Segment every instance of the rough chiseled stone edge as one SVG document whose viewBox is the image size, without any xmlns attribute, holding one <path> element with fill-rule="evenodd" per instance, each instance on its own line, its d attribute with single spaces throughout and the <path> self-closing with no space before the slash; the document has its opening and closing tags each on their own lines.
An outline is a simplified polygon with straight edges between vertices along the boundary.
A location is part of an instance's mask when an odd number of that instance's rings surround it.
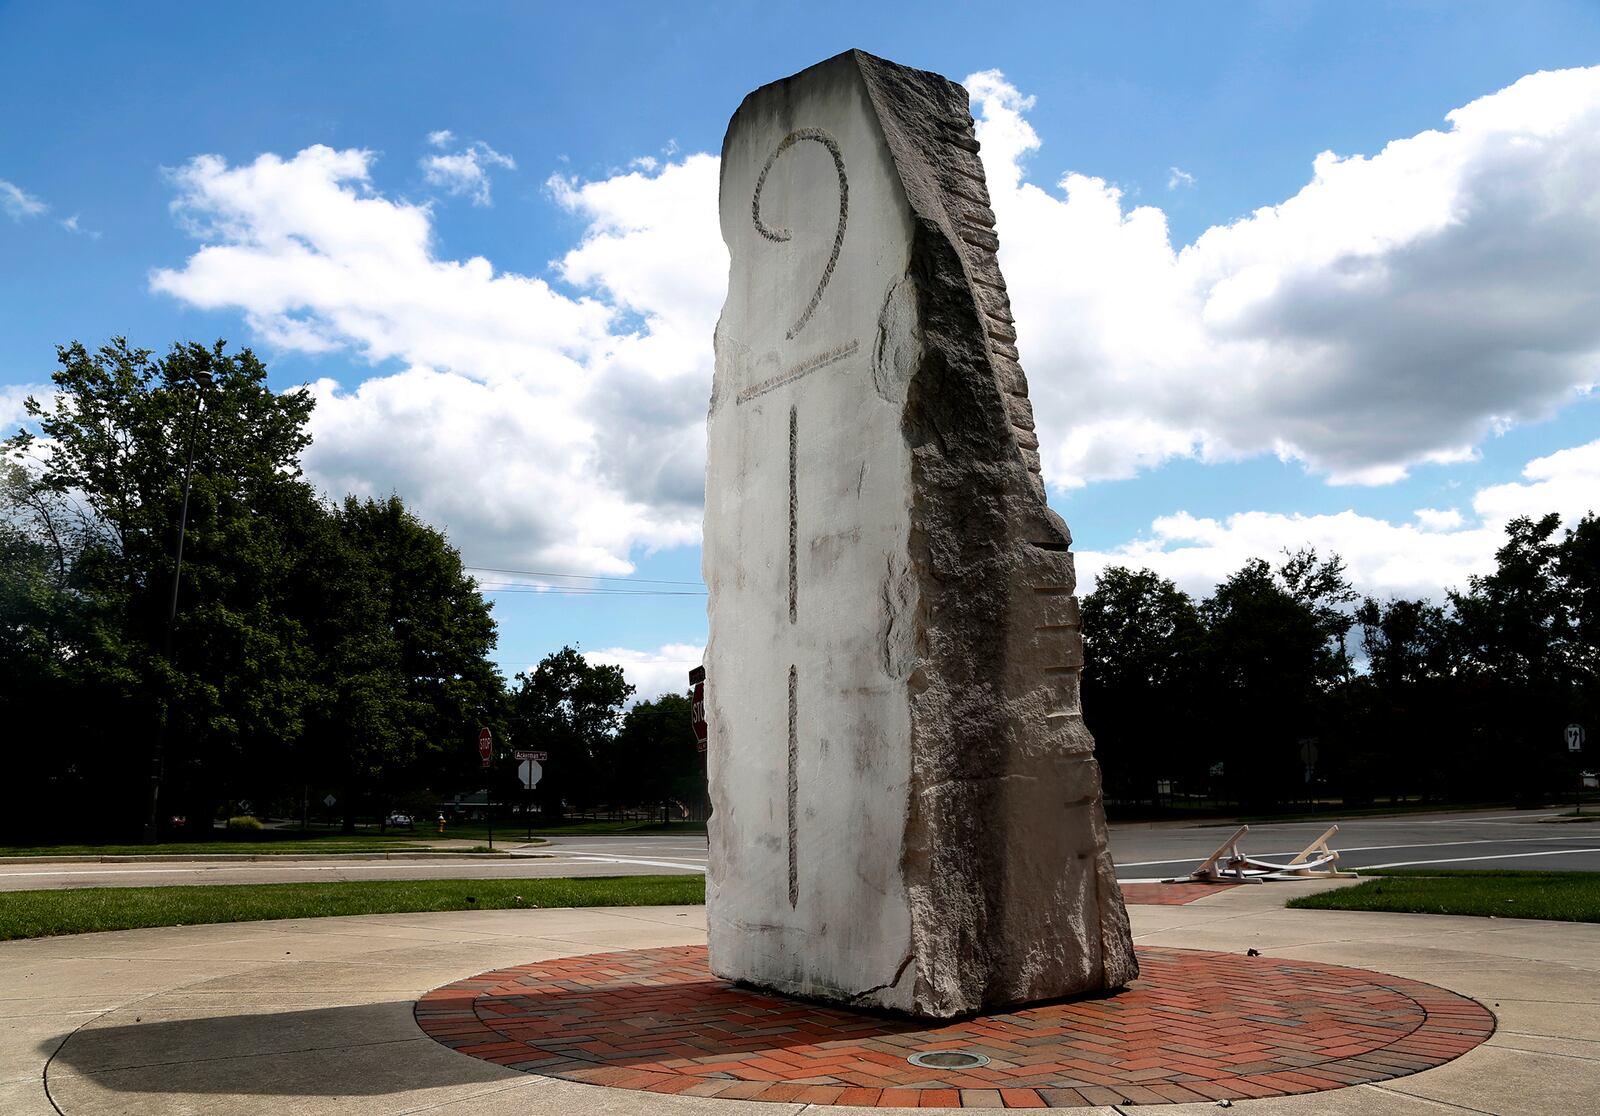
<svg viewBox="0 0 1600 1116">
<path fill-rule="evenodd" d="M 1036 436 L 1006 290 L 996 254 L 998 242 L 965 88 L 942 77 L 852 50 L 915 218 L 911 269 L 918 294 L 924 356 L 909 386 L 904 425 L 913 460 L 913 550 L 920 577 L 920 667 L 913 679 L 914 756 L 905 867 L 914 905 L 914 946 L 918 961 L 915 1010 L 947 1016 L 1036 998 L 1119 986 L 1137 976 L 1131 933 L 1107 848 L 1098 770 L 1076 700 L 1082 643 L 1075 627 L 1060 632 L 1065 725 L 1057 725 L 1064 750 L 1079 755 L 1096 845 L 1093 878 L 1089 969 L 1072 987 L 1028 982 L 1038 944 L 1010 905 L 1030 900 L 1006 885 L 1026 872 L 1006 860 L 1018 847 L 998 820 L 1019 820 L 1005 805 L 1016 760 L 1029 746 L 1029 704 L 1040 699 L 1013 670 L 1034 632 L 1021 630 L 1031 613 L 1017 607 L 1019 596 L 1047 590 L 1069 597 L 1052 605 L 1077 616 L 1069 532 L 1046 504 Z M 973 771 L 1001 772 L 987 779 L 970 780 Z M 939 730 L 917 733 L 918 720 Z"/>
</svg>

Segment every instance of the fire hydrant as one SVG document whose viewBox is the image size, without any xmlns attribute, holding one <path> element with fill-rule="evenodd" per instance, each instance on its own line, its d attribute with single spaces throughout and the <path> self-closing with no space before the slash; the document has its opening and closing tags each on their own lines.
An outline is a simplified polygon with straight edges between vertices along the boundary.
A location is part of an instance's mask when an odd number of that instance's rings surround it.
<svg viewBox="0 0 1600 1116">
<path fill-rule="evenodd" d="M 445 815 L 441 812 L 438 816 L 437 823 L 437 831 L 439 835 L 443 835 L 445 831 L 446 821 Z"/>
</svg>

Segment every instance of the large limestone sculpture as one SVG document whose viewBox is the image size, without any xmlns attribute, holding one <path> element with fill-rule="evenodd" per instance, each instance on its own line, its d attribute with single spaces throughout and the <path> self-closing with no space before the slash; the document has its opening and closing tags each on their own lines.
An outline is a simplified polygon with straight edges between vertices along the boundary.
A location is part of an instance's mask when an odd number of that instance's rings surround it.
<svg viewBox="0 0 1600 1116">
<path fill-rule="evenodd" d="M 942 77 L 852 50 L 748 95 L 732 120 L 724 144 L 719 216 L 731 257 L 730 288 L 716 336 L 716 372 L 710 408 L 704 555 L 711 628 L 706 662 L 712 816 L 707 905 L 711 967 L 718 974 L 780 991 L 937 1017 L 1115 987 L 1138 975 L 1125 911 L 1108 852 L 1098 768 L 1079 709 L 1080 631 L 1068 532 L 1046 503 L 1035 437 L 966 90 Z"/>
</svg>

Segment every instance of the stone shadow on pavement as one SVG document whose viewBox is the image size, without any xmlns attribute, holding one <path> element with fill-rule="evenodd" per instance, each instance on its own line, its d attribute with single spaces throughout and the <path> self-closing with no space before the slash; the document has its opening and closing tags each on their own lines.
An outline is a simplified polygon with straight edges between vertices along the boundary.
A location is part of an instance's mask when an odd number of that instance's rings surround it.
<svg viewBox="0 0 1600 1116">
<path fill-rule="evenodd" d="M 408 1092 L 423 1087 L 503 1082 L 507 1071 L 484 1061 L 456 1056 L 420 1033 L 396 1037 L 396 1021 L 412 1024 L 413 1000 L 261 1013 L 195 1017 L 90 1025 L 75 1032 L 53 1052 L 57 1039 L 39 1045 L 47 1086 L 60 1084 L 69 1076 L 92 1076 L 99 1085 L 120 1092 L 139 1093 L 376 1096 Z M 352 1064 L 370 1060 L 377 1055 L 384 1072 L 351 1074 Z M 293 1073 L 284 1072 L 286 1059 L 296 1063 Z"/>
</svg>

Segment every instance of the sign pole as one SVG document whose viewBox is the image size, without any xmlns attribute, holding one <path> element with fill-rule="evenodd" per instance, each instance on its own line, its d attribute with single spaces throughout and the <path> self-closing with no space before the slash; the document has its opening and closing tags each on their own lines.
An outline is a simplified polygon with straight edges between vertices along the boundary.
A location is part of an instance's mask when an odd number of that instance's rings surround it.
<svg viewBox="0 0 1600 1116">
<path fill-rule="evenodd" d="M 525 811 L 527 819 L 527 840 L 531 842 L 532 838 L 531 808 L 532 804 L 532 792 L 542 777 L 542 763 L 548 760 L 548 752 L 541 750 L 513 750 L 513 757 L 518 763 L 519 778 L 525 789 Z"/>
<path fill-rule="evenodd" d="M 486 783 L 485 800 L 488 825 L 488 850 L 493 851 L 493 822 L 492 777 L 493 742 L 491 730 L 487 726 L 480 729 L 478 746 L 482 768 L 487 772 L 485 776 Z"/>
<path fill-rule="evenodd" d="M 709 788 L 708 768 L 709 761 L 708 748 L 709 729 L 705 707 L 705 690 L 706 672 L 703 665 L 698 665 L 688 673 L 691 687 L 691 721 L 697 749 L 702 765 L 702 787 Z M 710 849 L 710 804 L 708 796 L 705 800 L 706 808 L 707 848 Z"/>
<path fill-rule="evenodd" d="M 1569 753 L 1575 755 L 1577 783 L 1575 791 L 1575 816 L 1581 816 L 1582 804 L 1582 792 L 1585 786 L 1582 757 L 1582 748 L 1586 738 L 1585 730 L 1582 725 L 1575 723 L 1566 726 L 1563 732 Z"/>
</svg>

